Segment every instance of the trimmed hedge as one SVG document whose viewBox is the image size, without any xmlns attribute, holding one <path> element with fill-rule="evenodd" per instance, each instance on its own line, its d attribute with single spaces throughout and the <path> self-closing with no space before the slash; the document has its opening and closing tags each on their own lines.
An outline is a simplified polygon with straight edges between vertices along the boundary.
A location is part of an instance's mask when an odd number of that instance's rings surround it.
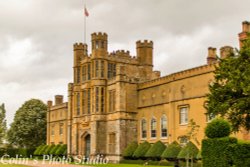
<svg viewBox="0 0 250 167">
<path fill-rule="evenodd" d="M 67 153 L 67 145 L 65 144 L 61 145 L 60 146 L 57 150 L 56 149 L 55 155 L 62 156 L 62 155 L 66 155 Z"/>
<path fill-rule="evenodd" d="M 230 134 L 231 130 L 231 126 L 228 121 L 225 120 L 221 118 L 217 118 L 217 119 L 212 120 L 207 126 L 205 129 L 205 133 L 208 138 L 215 138 L 228 137 Z"/>
<path fill-rule="evenodd" d="M 146 141 L 142 143 L 138 146 L 133 155 L 133 157 L 138 158 L 145 159 L 145 155 L 148 150 L 149 150 L 151 146 L 150 143 L 149 143 Z"/>
<path fill-rule="evenodd" d="M 62 146 L 60 144 L 56 144 L 58 145 L 54 145 L 56 146 L 52 148 L 49 153 L 51 155 L 56 155 L 56 151 Z"/>
<path fill-rule="evenodd" d="M 187 143 L 185 147 L 182 148 L 177 157 L 179 159 L 188 159 L 186 158 L 191 159 L 196 159 L 197 153 L 198 155 L 199 149 L 195 146 L 197 145 L 193 144 L 191 141 Z"/>
<path fill-rule="evenodd" d="M 157 160 L 161 159 L 161 156 L 164 151 L 166 148 L 165 144 L 160 141 L 157 141 L 157 142 L 153 144 L 151 148 L 149 149 L 145 155 L 145 157 L 155 160 Z"/>
<path fill-rule="evenodd" d="M 232 156 L 233 162 L 236 167 L 250 167 L 250 142 L 239 142 L 236 144 L 232 144 L 230 149 L 232 152 Z"/>
<path fill-rule="evenodd" d="M 40 150 L 46 145 L 41 145 L 37 147 L 33 154 L 35 155 L 39 155 Z"/>
<path fill-rule="evenodd" d="M 123 152 L 123 157 L 126 159 L 132 159 L 133 157 L 133 155 L 138 146 L 137 142 L 134 141 L 129 144 L 128 145 Z"/>
<path fill-rule="evenodd" d="M 176 159 L 178 155 L 181 150 L 181 146 L 175 141 L 171 143 L 165 150 L 162 154 L 161 157 L 166 159 L 169 160 L 174 160 Z"/>
<path fill-rule="evenodd" d="M 49 147 L 49 145 L 45 145 L 42 147 L 41 148 L 37 153 L 37 155 L 44 155 L 45 150 Z"/>
<path fill-rule="evenodd" d="M 236 143 L 238 139 L 226 137 L 224 138 L 205 139 L 202 142 L 202 152 L 201 152 L 203 164 L 204 167 L 227 167 L 232 165 L 232 161 L 230 153 L 230 150 L 228 150 L 230 144 Z"/>
<path fill-rule="evenodd" d="M 49 155 L 50 151 L 55 147 L 54 143 L 53 145 L 49 145 L 45 150 L 43 153 L 43 155 Z"/>
</svg>

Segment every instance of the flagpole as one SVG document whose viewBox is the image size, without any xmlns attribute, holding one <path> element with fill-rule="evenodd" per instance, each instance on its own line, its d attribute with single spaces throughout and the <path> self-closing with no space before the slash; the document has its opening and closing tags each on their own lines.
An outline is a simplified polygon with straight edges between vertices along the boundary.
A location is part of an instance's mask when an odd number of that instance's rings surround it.
<svg viewBox="0 0 250 167">
<path fill-rule="evenodd" d="M 86 17 L 87 17 L 85 13 L 84 16 L 84 42 L 86 45 L 86 30 L 87 32 L 86 27 L 87 29 L 86 24 Z M 86 4 L 84 4 L 84 10 L 86 10 Z"/>
</svg>

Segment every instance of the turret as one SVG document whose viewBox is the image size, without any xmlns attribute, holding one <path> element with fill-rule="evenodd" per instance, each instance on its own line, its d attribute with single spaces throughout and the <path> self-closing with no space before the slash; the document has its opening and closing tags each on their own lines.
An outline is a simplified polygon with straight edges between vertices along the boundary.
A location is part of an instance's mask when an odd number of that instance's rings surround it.
<svg viewBox="0 0 250 167">
<path fill-rule="evenodd" d="M 74 49 L 74 82 L 79 84 L 81 79 L 81 66 L 80 68 L 81 60 L 82 60 L 86 57 L 88 56 L 87 45 L 88 44 L 79 43 L 75 43 L 73 47 Z"/>
<path fill-rule="evenodd" d="M 87 44 L 80 43 L 76 43 L 73 45 L 74 53 L 74 67 L 78 66 L 80 65 L 80 61 L 84 59 L 84 57 L 87 57 L 88 55 Z"/>
<path fill-rule="evenodd" d="M 240 48 L 242 48 L 243 42 L 247 37 L 247 34 L 250 33 L 250 22 L 246 21 L 242 22 L 242 32 L 238 34 L 239 38 L 239 44 Z"/>
<path fill-rule="evenodd" d="M 136 42 L 137 58 L 140 64 L 143 65 L 147 65 L 152 66 L 153 64 L 153 43 L 154 42 L 145 40 L 143 41 L 138 41 Z"/>
<path fill-rule="evenodd" d="M 108 35 L 105 33 L 97 32 L 99 33 L 95 33 L 91 34 L 92 42 L 92 56 L 96 57 L 105 56 L 107 54 L 108 46 Z"/>
<path fill-rule="evenodd" d="M 220 50 L 220 58 L 223 59 L 224 59 L 230 56 L 231 53 L 233 53 L 233 48 L 230 46 L 223 46 L 225 47 L 221 47 Z"/>
<path fill-rule="evenodd" d="M 217 62 L 216 49 L 217 48 L 209 47 L 208 49 L 207 64 L 210 64 L 208 65 L 213 64 Z"/>
</svg>

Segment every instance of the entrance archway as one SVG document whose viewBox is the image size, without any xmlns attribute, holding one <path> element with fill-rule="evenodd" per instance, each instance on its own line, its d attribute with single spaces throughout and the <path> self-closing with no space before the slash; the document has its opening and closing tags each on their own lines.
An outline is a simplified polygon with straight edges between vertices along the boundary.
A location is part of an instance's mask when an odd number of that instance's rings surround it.
<svg viewBox="0 0 250 167">
<path fill-rule="evenodd" d="M 89 134 L 85 137 L 85 157 L 89 157 L 90 155 L 91 143 L 91 139 L 90 141 L 91 138 Z"/>
</svg>

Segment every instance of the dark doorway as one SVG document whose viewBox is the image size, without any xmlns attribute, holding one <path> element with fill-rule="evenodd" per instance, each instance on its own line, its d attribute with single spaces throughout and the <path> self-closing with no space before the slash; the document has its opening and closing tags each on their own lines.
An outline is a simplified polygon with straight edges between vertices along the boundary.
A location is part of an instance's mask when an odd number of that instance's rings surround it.
<svg viewBox="0 0 250 167">
<path fill-rule="evenodd" d="M 90 155 L 90 149 L 91 145 L 90 147 L 91 144 L 90 139 L 90 135 L 87 135 L 85 138 L 85 157 L 89 157 Z"/>
</svg>

